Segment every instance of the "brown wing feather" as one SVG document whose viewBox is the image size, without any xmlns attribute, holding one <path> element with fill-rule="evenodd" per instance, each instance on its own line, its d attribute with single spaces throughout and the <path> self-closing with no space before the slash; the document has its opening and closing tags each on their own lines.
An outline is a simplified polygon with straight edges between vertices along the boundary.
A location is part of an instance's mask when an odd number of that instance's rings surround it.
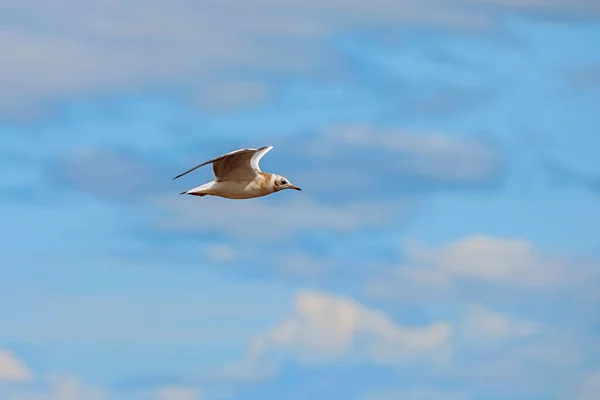
<svg viewBox="0 0 600 400">
<path fill-rule="evenodd" d="M 256 150 L 250 152 L 245 152 L 233 155 L 213 162 L 213 171 L 217 182 L 222 181 L 238 181 L 251 180 L 256 177 L 256 172 L 251 168 L 250 161 Z"/>
<path fill-rule="evenodd" d="M 216 181 L 226 181 L 231 180 L 238 181 L 251 180 L 255 178 L 260 171 L 258 164 L 259 159 L 273 147 L 271 146 L 264 146 L 258 149 L 249 148 L 237 150 L 220 156 L 195 166 L 178 175 L 172 179 L 176 179 L 205 165 L 213 163 L 213 171 Z M 255 167 L 252 166 L 252 158 L 257 154 L 257 157 L 254 161 Z"/>
<path fill-rule="evenodd" d="M 248 156 L 248 163 L 251 156 L 255 154 L 257 150 L 248 148 L 249 149 L 242 149 L 231 152 L 212 159 L 208 161 L 204 162 L 193 167 L 178 175 L 172 179 L 176 179 L 189 173 L 200 167 L 213 163 L 213 172 L 215 173 L 215 177 L 218 177 L 217 170 L 215 170 L 214 164 L 222 160 L 225 160 L 229 158 L 235 158 L 243 155 Z M 219 169 L 220 172 L 227 169 Z"/>
</svg>

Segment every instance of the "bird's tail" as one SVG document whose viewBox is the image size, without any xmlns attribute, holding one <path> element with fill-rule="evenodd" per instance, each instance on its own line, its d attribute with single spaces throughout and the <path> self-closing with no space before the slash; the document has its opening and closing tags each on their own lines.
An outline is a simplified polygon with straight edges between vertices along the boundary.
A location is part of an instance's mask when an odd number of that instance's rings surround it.
<svg viewBox="0 0 600 400">
<path fill-rule="evenodd" d="M 208 195 L 204 193 L 190 192 L 192 191 L 188 191 L 190 190 L 182 192 L 178 195 L 182 195 L 187 194 L 196 196 L 201 197 Z"/>
<path fill-rule="evenodd" d="M 192 188 L 188 190 L 181 193 L 179 195 L 186 194 L 202 197 L 207 195 L 210 194 L 210 190 L 215 182 L 210 182 L 200 186 Z"/>
</svg>

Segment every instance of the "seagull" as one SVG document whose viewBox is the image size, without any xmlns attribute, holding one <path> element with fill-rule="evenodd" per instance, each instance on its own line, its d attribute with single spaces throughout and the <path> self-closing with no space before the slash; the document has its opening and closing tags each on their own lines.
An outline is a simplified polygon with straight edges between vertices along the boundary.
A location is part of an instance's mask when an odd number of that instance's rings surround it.
<svg viewBox="0 0 600 400">
<path fill-rule="evenodd" d="M 221 197 L 229 199 L 247 199 L 265 196 L 286 189 L 293 189 L 301 191 L 302 189 L 294 185 L 286 178 L 280 175 L 262 172 L 259 167 L 259 160 L 274 147 L 272 146 L 265 146 L 258 149 L 251 148 L 239 149 L 212 159 L 189 169 L 172 179 L 176 179 L 205 165 L 212 164 L 215 180 L 202 185 L 180 193 L 202 197 L 207 195 Z"/>
</svg>

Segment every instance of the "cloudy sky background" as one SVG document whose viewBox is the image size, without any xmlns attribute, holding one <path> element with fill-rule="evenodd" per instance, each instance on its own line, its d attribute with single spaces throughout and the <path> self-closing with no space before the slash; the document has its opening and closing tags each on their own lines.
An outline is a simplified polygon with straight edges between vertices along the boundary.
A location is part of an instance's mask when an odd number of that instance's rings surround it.
<svg viewBox="0 0 600 400">
<path fill-rule="evenodd" d="M 600 49 L 600 2 L 593 0 L 440 0 L 304 1 L 232 0 L 208 1 L 24 0 L 0 2 L 0 398 L 10 400 L 83 400 L 118 399 L 195 400 L 336 399 L 361 400 L 595 400 L 600 392 Z M 245 202 L 176 195 L 213 178 L 210 166 L 173 182 L 171 177 L 202 161 L 241 147 L 276 146 L 261 162 L 263 170 L 282 174 L 304 189 Z"/>
</svg>

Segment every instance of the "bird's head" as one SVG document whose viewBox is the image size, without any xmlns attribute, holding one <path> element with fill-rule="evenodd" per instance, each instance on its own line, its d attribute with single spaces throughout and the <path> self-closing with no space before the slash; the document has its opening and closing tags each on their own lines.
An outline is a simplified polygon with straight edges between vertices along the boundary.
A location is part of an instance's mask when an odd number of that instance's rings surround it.
<svg viewBox="0 0 600 400">
<path fill-rule="evenodd" d="M 279 191 L 287 189 L 292 189 L 300 191 L 302 191 L 302 189 L 298 187 L 291 183 L 288 179 L 284 177 L 279 175 L 275 175 L 274 184 L 273 182 L 275 191 Z"/>
</svg>

